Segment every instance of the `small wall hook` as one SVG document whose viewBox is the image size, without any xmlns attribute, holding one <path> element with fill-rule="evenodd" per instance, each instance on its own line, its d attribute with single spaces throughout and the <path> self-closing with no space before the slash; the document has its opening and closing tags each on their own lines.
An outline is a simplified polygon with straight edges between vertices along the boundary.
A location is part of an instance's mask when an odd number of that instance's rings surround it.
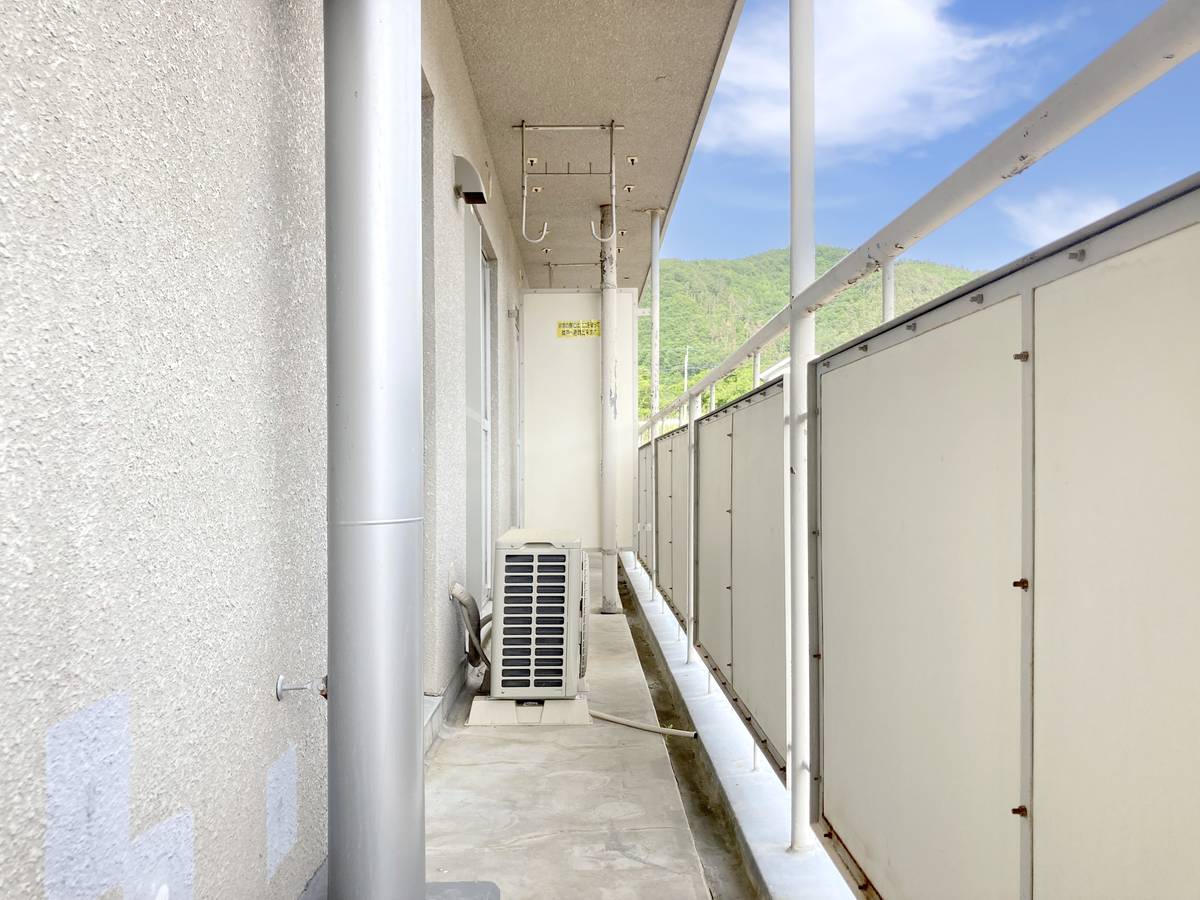
<svg viewBox="0 0 1200 900">
<path fill-rule="evenodd" d="M 313 684 L 312 680 L 304 684 L 292 685 L 286 684 L 284 675 L 279 675 L 277 679 L 275 690 L 276 697 L 278 701 L 283 701 L 285 693 L 293 691 L 311 691 Z"/>
</svg>

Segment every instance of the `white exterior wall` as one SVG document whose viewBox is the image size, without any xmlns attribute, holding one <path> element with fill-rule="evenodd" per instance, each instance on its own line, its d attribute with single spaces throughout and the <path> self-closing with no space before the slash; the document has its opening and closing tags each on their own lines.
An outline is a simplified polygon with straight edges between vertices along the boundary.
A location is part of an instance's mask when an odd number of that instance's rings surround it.
<svg viewBox="0 0 1200 900">
<path fill-rule="evenodd" d="M 0 495 L 0 676 L 15 707 L 0 734 L 0 802 L 5 826 L 0 879 L 6 897 L 155 896 L 154 882 L 168 884 L 171 897 L 296 897 L 325 855 L 326 711 L 313 694 L 278 703 L 272 690 L 279 672 L 302 681 L 325 673 L 325 332 L 322 24 L 319 4 L 134 2 L 103 7 L 6 3 L 0 45 L 0 260 Z"/>
<path fill-rule="evenodd" d="M 326 710 L 315 694 L 273 698 L 278 673 L 300 682 L 326 672 L 326 484 L 323 44 L 320 6 L 246 1 L 220 7 L 134 2 L 106 9 L 8 3 L 0 46 L 4 91 L 0 121 L 0 360 L 0 675 L 19 707 L 0 735 L 0 799 L 6 834 L 0 867 L 4 896 L 155 896 L 155 884 L 168 883 L 172 897 L 296 897 L 326 854 Z M 452 20 L 443 0 L 424 4 L 424 70 L 433 98 L 431 240 L 425 244 L 434 286 L 426 324 L 427 556 L 425 691 L 454 684 L 463 656 L 445 585 L 464 571 L 463 208 L 453 195 L 453 153 L 467 155 L 487 180 L 491 162 Z M 511 524 L 515 343 L 506 309 L 517 305 L 521 273 L 497 184 L 482 219 L 499 270 L 493 354 L 493 529 L 498 534 Z"/>
<path fill-rule="evenodd" d="M 465 301 L 464 217 L 476 214 L 454 195 L 454 155 L 469 158 L 487 185 L 494 167 L 451 12 L 444 0 L 425 0 L 423 7 L 423 72 L 432 101 L 431 182 L 427 187 L 426 225 L 433 233 L 425 242 L 426 266 L 432 266 L 433 280 L 426 278 L 425 318 L 425 489 L 426 493 L 425 646 L 425 692 L 439 695 L 461 677 L 464 654 L 460 621 L 448 598 L 448 583 L 465 578 L 467 541 L 465 359 L 466 330 Z M 492 320 L 495 335 L 492 356 L 492 532 L 494 538 L 512 526 L 517 357 L 515 321 L 506 311 L 519 308 L 522 277 L 519 255 L 497 180 L 492 178 L 487 205 L 476 207 L 483 226 L 485 247 L 497 262 L 497 285 Z"/>
</svg>

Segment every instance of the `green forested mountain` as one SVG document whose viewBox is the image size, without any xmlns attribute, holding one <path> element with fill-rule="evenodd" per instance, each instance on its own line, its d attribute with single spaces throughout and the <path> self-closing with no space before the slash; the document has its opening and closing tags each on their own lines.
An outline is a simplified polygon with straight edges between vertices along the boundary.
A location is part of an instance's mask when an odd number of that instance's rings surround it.
<svg viewBox="0 0 1200 900">
<path fill-rule="evenodd" d="M 789 255 L 787 250 L 779 249 L 736 260 L 692 260 L 664 259 L 661 264 L 661 399 L 665 405 L 682 391 L 684 355 L 688 351 L 689 382 L 696 381 L 728 355 L 788 302 Z M 878 325 L 881 320 L 881 275 L 876 273 L 848 289 L 817 314 L 817 350 L 822 353 Z M 896 266 L 896 313 L 907 311 L 971 280 L 979 273 L 935 263 L 901 259 Z M 640 404 L 642 417 L 649 413 L 650 318 L 639 319 L 640 362 Z M 752 375 L 749 364 L 718 385 L 718 402 L 724 402 L 749 389 Z M 822 246 L 817 249 L 817 274 L 825 272 L 845 255 L 846 250 Z M 787 354 L 787 334 L 763 352 L 763 369 Z"/>
</svg>

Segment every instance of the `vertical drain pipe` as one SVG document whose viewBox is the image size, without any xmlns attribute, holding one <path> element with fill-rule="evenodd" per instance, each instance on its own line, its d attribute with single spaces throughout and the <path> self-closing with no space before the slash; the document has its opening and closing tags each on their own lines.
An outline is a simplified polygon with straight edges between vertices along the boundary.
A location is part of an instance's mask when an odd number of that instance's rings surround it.
<svg viewBox="0 0 1200 900">
<path fill-rule="evenodd" d="M 614 614 L 622 611 L 617 585 L 617 470 L 618 442 L 617 421 L 618 411 L 617 376 L 617 289 L 614 208 L 607 204 L 601 207 L 601 234 L 612 234 L 611 240 L 601 242 L 601 409 L 601 527 L 603 588 L 602 613 Z"/>
<path fill-rule="evenodd" d="M 420 0 L 324 0 L 325 69 L 328 440 L 328 635 L 329 895 L 332 900 L 398 900 L 425 896 L 422 743 L 422 369 Z"/>
<path fill-rule="evenodd" d="M 815 280 L 814 161 L 814 0 L 790 0 L 790 293 L 792 300 L 790 319 L 790 420 L 789 424 L 790 480 L 789 537 L 791 706 L 790 754 L 787 769 L 792 809 L 791 850 L 806 851 L 816 845 L 810 825 L 810 738 L 809 715 L 811 653 L 809 648 L 807 484 L 807 365 L 815 356 L 815 314 L 797 305 L 794 298 Z"/>
</svg>

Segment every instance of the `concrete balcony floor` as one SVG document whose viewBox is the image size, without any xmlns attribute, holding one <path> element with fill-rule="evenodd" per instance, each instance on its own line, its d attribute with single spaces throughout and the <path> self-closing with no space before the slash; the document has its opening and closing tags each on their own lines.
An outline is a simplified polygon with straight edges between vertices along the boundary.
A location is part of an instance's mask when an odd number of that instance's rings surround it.
<svg viewBox="0 0 1200 900">
<path fill-rule="evenodd" d="M 495 882 L 505 900 L 596 898 L 603 900 L 707 900 L 710 894 L 663 737 L 616 725 L 468 727 L 469 686 L 442 728 L 440 739 L 427 758 L 426 785 L 427 878 L 432 882 Z M 589 699 L 594 709 L 645 722 L 656 722 L 655 710 L 625 615 L 600 615 L 599 559 L 593 556 L 588 675 Z"/>
</svg>

